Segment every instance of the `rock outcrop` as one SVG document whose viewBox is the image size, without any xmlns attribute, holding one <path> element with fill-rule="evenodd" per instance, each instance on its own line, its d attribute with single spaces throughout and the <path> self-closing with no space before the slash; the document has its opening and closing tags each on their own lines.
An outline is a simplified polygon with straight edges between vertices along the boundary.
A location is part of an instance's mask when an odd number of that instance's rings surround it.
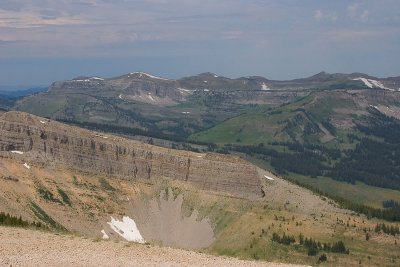
<svg viewBox="0 0 400 267">
<path fill-rule="evenodd" d="M 235 196 L 253 198 L 261 195 L 261 182 L 256 167 L 238 157 L 207 153 L 195 153 L 158 147 L 119 137 L 90 131 L 20 112 L 8 112 L 0 115 L 0 152 L 2 157 L 9 157 L 22 158 L 31 165 L 54 166 L 59 166 L 90 173 L 104 175 L 126 179 L 133 182 L 138 181 L 151 183 L 158 179 L 168 179 L 177 180 L 188 183 L 200 189 L 214 191 Z"/>
</svg>

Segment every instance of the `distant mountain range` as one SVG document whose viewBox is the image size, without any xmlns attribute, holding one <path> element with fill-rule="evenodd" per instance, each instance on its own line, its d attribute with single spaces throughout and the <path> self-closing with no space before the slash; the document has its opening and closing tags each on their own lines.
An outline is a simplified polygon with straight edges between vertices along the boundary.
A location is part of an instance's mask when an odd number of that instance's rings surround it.
<svg viewBox="0 0 400 267">
<path fill-rule="evenodd" d="M 209 72 L 176 80 L 168 79 L 142 72 L 134 72 L 112 78 L 90 77 L 78 77 L 71 80 L 54 82 L 44 93 L 44 88 L 33 89 L 11 93 L 7 96 L 20 96 L 31 93 L 35 94 L 19 100 L 14 104 L 6 103 L 8 108 L 29 112 L 37 115 L 60 120 L 101 124 L 132 128 L 147 132 L 160 133 L 168 135 L 188 136 L 192 134 L 214 126 L 221 122 L 238 115 L 249 109 L 254 109 L 256 105 L 265 105 L 272 108 L 283 104 L 292 102 L 302 97 L 324 91 L 369 90 L 380 90 L 384 92 L 394 92 L 400 90 L 400 77 L 378 78 L 359 73 L 345 74 L 331 74 L 322 72 L 307 78 L 284 81 L 276 81 L 257 76 L 243 77 L 235 79 L 220 76 Z"/>
<path fill-rule="evenodd" d="M 14 98 L 22 97 L 26 96 L 41 92 L 46 91 L 48 88 L 44 86 L 36 87 L 31 87 L 27 89 L 25 88 L 27 87 L 20 87 L 0 86 L 0 98 L 9 98 L 7 99 Z"/>
<path fill-rule="evenodd" d="M 211 250 L 225 254 L 256 258 L 256 251 L 263 255 L 265 248 L 282 249 L 287 236 L 283 230 L 296 238 L 301 234 L 322 242 L 336 242 L 343 239 L 351 252 L 340 260 L 340 265 L 359 265 L 361 243 L 372 257 L 363 256 L 364 262 L 379 265 L 382 261 L 382 251 L 389 253 L 398 250 L 382 249 L 382 241 L 391 248 L 397 237 L 387 234 L 389 227 L 375 225 L 383 219 L 396 226 L 400 220 L 400 93 L 400 77 L 378 78 L 359 73 L 345 74 L 331 74 L 322 72 L 307 78 L 284 81 L 276 81 L 256 76 L 233 79 L 209 73 L 172 80 L 141 72 L 134 72 L 111 78 L 93 77 L 78 77 L 71 80 L 54 82 L 47 90 L 18 98 L 0 100 L 0 125 L 3 165 L 0 182 L 6 197 L 3 206 L 16 213 L 58 227 L 57 223 L 76 232 L 94 235 L 112 234 L 104 217 L 127 214 L 123 207 L 129 207 L 130 194 L 139 192 L 138 181 L 144 182 L 148 193 L 151 178 L 176 180 L 171 197 L 181 193 L 179 186 L 194 186 L 188 202 L 206 205 L 195 209 L 215 220 L 217 242 Z M 297 244 L 284 244 L 289 256 L 305 254 L 307 264 L 314 264 L 318 260 Z M 200 199 L 199 190 L 224 192 L 230 194 L 229 198 L 206 195 Z M 261 202 L 238 199 L 244 195 L 261 198 Z M 159 196 L 166 189 L 157 185 L 152 194 Z M 263 169 L 256 169 L 235 156 L 247 159 Z M 386 265 L 390 266 L 395 256 L 386 254 Z M 135 139 L 167 148 L 146 145 L 128 139 Z M 330 261 L 339 259 L 331 254 L 328 249 L 327 254 Z M 19 112 L 5 112 L 5 110 L 24 111 L 41 117 Z M 292 183 L 314 190 L 315 194 Z M 232 251 L 245 251 L 245 254 L 232 254 Z M 337 204 L 347 209 L 339 211 Z M 72 125 L 96 131 L 83 130 Z M 175 151 L 174 148 L 193 151 Z M 178 205 L 189 210 L 190 206 Z M 253 227 L 244 230 L 243 225 Z M 236 154 L 232 157 L 221 154 Z"/>
<path fill-rule="evenodd" d="M 221 76 L 208 72 L 193 76 L 186 77 L 176 80 L 163 78 L 143 72 L 135 72 L 107 79 L 98 77 L 78 77 L 70 81 L 58 82 L 52 85 L 53 88 L 70 82 L 77 83 L 85 83 L 89 87 L 94 84 L 115 87 L 119 87 L 119 89 L 125 89 L 134 85 L 139 81 L 144 81 L 157 83 L 161 87 L 191 90 L 191 91 L 198 90 L 268 90 L 291 89 L 344 89 L 375 88 L 400 91 L 400 77 L 379 78 L 360 73 L 343 74 L 339 73 L 329 74 L 331 73 L 321 72 L 310 77 L 290 80 L 272 80 L 259 76 L 252 76 L 242 77 L 234 79 Z"/>
</svg>

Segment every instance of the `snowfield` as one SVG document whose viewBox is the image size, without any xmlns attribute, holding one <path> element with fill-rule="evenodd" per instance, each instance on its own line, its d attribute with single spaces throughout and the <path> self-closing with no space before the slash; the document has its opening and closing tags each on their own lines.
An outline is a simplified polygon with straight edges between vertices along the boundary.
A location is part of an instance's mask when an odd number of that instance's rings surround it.
<svg viewBox="0 0 400 267">
<path fill-rule="evenodd" d="M 266 175 L 264 175 L 265 178 L 269 180 L 274 181 L 275 179 Z"/>
<path fill-rule="evenodd" d="M 177 88 L 179 91 L 186 92 L 190 93 L 194 91 L 182 88 Z"/>
<path fill-rule="evenodd" d="M 261 86 L 262 86 L 261 89 L 262 90 L 270 90 L 270 88 L 263 82 Z"/>
<path fill-rule="evenodd" d="M 24 154 L 24 152 L 15 150 L 10 151 L 11 153 L 20 154 L 20 155 Z"/>
<path fill-rule="evenodd" d="M 120 221 L 111 217 L 111 222 L 108 222 L 108 223 L 113 231 L 114 231 L 126 240 L 135 242 L 140 243 L 145 243 L 145 241 L 138 229 L 134 220 L 127 216 L 124 216 L 122 220 L 123 221 Z"/>
<path fill-rule="evenodd" d="M 393 90 L 391 89 L 386 87 L 380 82 L 376 80 L 359 77 L 352 80 L 359 80 L 363 82 L 367 87 L 372 88 L 379 88 L 387 90 Z"/>
<path fill-rule="evenodd" d="M 141 78 L 143 75 L 148 77 L 151 78 L 161 80 L 169 81 L 169 79 L 164 78 L 156 76 L 143 72 L 134 72 L 129 74 L 132 75 L 139 74 L 139 78 Z"/>
<path fill-rule="evenodd" d="M 91 77 L 90 79 L 94 80 L 98 80 L 102 81 L 105 79 L 98 77 Z"/>
</svg>

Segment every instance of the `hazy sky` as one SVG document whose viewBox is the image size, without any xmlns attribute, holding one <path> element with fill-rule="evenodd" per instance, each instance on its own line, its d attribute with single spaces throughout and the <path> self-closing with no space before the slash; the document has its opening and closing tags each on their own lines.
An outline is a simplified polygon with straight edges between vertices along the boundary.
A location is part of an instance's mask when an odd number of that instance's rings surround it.
<svg viewBox="0 0 400 267">
<path fill-rule="evenodd" d="M 272 79 L 288 79 L 309 76 L 323 70 L 329 72 L 362 72 L 381 77 L 400 75 L 400 0 L 361 0 L 357 1 L 331 0 L 146 0 L 0 0 L 0 85 L 25 85 L 48 84 L 55 80 L 69 79 L 81 75 L 92 75 L 108 77 L 139 70 L 170 78 L 176 78 L 208 71 L 230 77 L 260 75 Z"/>
</svg>

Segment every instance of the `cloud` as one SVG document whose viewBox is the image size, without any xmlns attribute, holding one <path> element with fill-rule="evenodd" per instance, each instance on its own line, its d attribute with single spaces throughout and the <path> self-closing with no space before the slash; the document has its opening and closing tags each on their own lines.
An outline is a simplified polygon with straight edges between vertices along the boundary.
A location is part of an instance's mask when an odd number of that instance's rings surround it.
<svg viewBox="0 0 400 267">
<path fill-rule="evenodd" d="M 325 13 L 321 10 L 316 10 L 314 13 L 314 19 L 318 21 L 325 20 L 332 21 L 336 21 L 338 18 L 338 16 L 334 14 L 330 13 Z"/>
<path fill-rule="evenodd" d="M 235 40 L 244 38 L 244 33 L 241 31 L 235 30 L 237 31 L 229 31 L 223 32 L 223 37 L 224 39 Z"/>
<path fill-rule="evenodd" d="M 348 6 L 347 7 L 347 12 L 348 16 L 352 17 L 353 19 L 356 15 L 358 10 L 359 5 L 356 3 Z"/>
<path fill-rule="evenodd" d="M 47 17 L 32 11 L 17 11 L 1 10 L 0 8 L 0 28 L 32 28 L 48 26 L 75 25 L 80 25 L 86 23 L 82 18 L 76 17 Z"/>
<path fill-rule="evenodd" d="M 316 10 L 314 13 L 314 18 L 318 21 L 319 21 L 323 18 L 323 14 L 321 10 Z"/>
<path fill-rule="evenodd" d="M 363 47 L 372 46 L 374 39 L 385 39 L 378 51 L 384 51 L 389 45 L 396 46 L 399 41 L 398 33 L 391 35 L 378 35 L 389 27 L 400 28 L 400 21 L 398 11 L 400 4 L 398 0 L 307 1 L 275 0 L 133 0 L 0 0 L 0 39 L 3 40 L 0 50 L 0 58 L 49 57 L 82 58 L 93 57 L 124 58 L 128 56 L 179 57 L 189 56 L 203 61 L 223 64 L 227 59 L 238 55 L 253 62 L 262 58 L 268 63 L 272 57 L 277 60 L 271 64 L 282 64 L 295 58 L 313 54 L 319 47 L 334 54 L 337 48 L 353 43 Z M 290 58 L 287 51 L 292 51 Z"/>
<path fill-rule="evenodd" d="M 336 28 L 338 29 L 333 29 L 324 34 L 322 38 L 324 41 L 341 43 L 342 44 L 355 42 L 360 43 L 364 43 L 368 41 L 372 41 L 387 40 L 391 37 L 400 35 L 400 30 L 396 28 L 390 28 L 383 30 L 379 28 L 369 29 L 356 29 Z"/>
<path fill-rule="evenodd" d="M 369 11 L 367 10 L 365 10 L 361 13 L 360 18 L 363 22 L 364 22 L 368 21 L 369 13 Z"/>
<path fill-rule="evenodd" d="M 359 4 L 356 3 L 348 6 L 347 7 L 347 15 L 352 19 L 357 21 L 366 22 L 369 20 L 369 16 L 370 14 L 368 10 L 366 9 L 361 10 Z"/>
</svg>

